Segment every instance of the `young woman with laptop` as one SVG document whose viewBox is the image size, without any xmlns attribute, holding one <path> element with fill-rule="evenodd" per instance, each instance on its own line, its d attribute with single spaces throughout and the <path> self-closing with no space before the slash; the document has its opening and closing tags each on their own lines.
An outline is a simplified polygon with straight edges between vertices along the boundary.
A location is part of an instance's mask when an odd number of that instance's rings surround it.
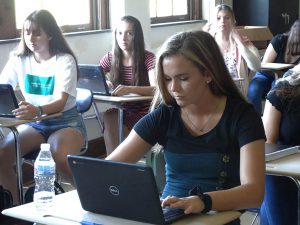
<svg viewBox="0 0 300 225">
<path fill-rule="evenodd" d="M 61 112 L 61 116 L 37 122 L 33 122 L 18 126 L 19 137 L 22 154 L 23 155 L 40 148 L 40 144 L 47 142 L 51 144 L 51 151 L 59 172 L 67 178 L 71 178 L 66 156 L 69 154 L 78 154 L 85 143 L 86 137 L 86 132 L 85 127 L 77 111 L 76 106 L 77 64 L 76 58 L 63 36 L 53 16 L 47 10 L 37 10 L 32 13 L 25 19 L 22 30 L 21 39 L 17 49 L 11 56 L 0 76 L 0 83 L 4 83 L 11 84 L 14 88 L 18 85 L 25 99 L 24 101 L 19 102 L 19 108 L 13 111 L 16 117 L 22 119 L 31 119 L 44 114 L 50 114 Z M 4 187 L 12 192 L 14 197 L 14 204 L 17 204 L 16 177 L 14 166 L 15 162 L 14 138 L 12 134 L 8 134 L 0 143 L 0 184 Z"/>
<path fill-rule="evenodd" d="M 100 60 L 100 64 L 104 72 L 108 74 L 107 76 L 111 87 L 114 91 L 110 95 L 120 96 L 132 93 L 140 95 L 145 95 L 149 96 L 154 94 L 155 79 L 154 74 L 155 55 L 152 52 L 145 50 L 145 45 L 142 27 L 138 19 L 132 16 L 123 16 L 120 20 L 114 32 L 113 48 L 111 52 L 109 52 Z M 136 122 L 149 111 L 150 101 L 140 101 L 142 102 L 128 103 L 121 104 L 124 113 L 123 136 L 126 137 Z M 117 109 L 109 109 L 104 114 L 104 136 L 107 155 L 108 155 L 118 146 L 118 113 Z"/>
<path fill-rule="evenodd" d="M 162 46 L 157 56 L 156 72 L 158 85 L 155 97 L 160 103 L 154 110 L 142 118 L 134 127 L 128 136 L 106 159 L 115 161 L 136 162 L 141 158 L 157 143 L 161 144 L 164 148 L 164 155 L 166 163 L 166 183 L 162 195 L 162 205 L 184 209 L 185 214 L 198 213 L 206 213 L 211 210 L 221 211 L 246 209 L 260 206 L 264 196 L 265 180 L 265 135 L 262 120 L 251 104 L 246 101 L 234 83 L 228 72 L 218 45 L 210 34 L 202 31 L 183 32 L 172 36 Z M 229 224 L 240 224 L 239 218 Z"/>
</svg>

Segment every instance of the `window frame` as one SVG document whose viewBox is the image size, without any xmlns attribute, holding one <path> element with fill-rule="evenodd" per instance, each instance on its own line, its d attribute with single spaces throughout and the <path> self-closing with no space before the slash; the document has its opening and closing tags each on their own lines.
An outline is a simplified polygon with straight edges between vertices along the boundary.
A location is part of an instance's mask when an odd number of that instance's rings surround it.
<svg viewBox="0 0 300 225">
<path fill-rule="evenodd" d="M 101 30 L 110 28 L 109 11 L 109 0 L 90 0 L 90 23 L 86 24 L 71 25 L 61 26 L 60 27 L 63 33 L 73 33 L 86 31 L 90 31 Z M 0 40 L 19 38 L 21 30 L 16 28 L 15 9 L 15 0 L 1 0 L 0 11 L 0 26 L 4 29 L 0 29 Z"/>
<path fill-rule="evenodd" d="M 198 20 L 202 19 L 202 0 L 187 0 L 187 11 L 188 13 L 184 15 L 173 16 L 159 17 L 151 17 L 151 24 L 166 23 L 177 22 L 181 21 Z"/>
</svg>

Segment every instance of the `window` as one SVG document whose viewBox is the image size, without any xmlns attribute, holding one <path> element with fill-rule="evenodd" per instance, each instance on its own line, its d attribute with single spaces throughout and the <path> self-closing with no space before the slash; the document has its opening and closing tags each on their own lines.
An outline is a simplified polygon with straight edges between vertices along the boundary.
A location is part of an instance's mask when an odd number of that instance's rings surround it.
<svg viewBox="0 0 300 225">
<path fill-rule="evenodd" d="M 0 39 L 14 38 L 18 37 L 24 21 L 29 14 L 35 10 L 40 9 L 46 9 L 51 12 L 64 33 L 92 30 L 105 29 L 109 28 L 108 10 L 109 8 L 109 0 L 79 0 L 81 1 L 68 0 L 1 0 L 0 11 L 0 25 L 5 27 L 8 29 L 1 29 L 0 34 Z"/>
<path fill-rule="evenodd" d="M 200 0 L 150 0 L 150 12 L 151 22 L 152 24 L 157 23 L 173 22 L 180 21 L 185 21 L 189 20 L 202 19 L 202 1 Z"/>
</svg>

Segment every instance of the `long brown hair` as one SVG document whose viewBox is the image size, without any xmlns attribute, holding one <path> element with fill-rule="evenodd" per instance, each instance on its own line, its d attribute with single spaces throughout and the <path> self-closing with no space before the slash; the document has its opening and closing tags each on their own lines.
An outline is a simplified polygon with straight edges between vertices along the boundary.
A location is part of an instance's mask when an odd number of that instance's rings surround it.
<svg viewBox="0 0 300 225">
<path fill-rule="evenodd" d="M 287 54 L 289 54 L 293 56 L 298 55 L 300 55 L 300 19 L 297 19 L 293 24 L 290 30 L 286 35 L 288 35 L 287 48 Z"/>
<path fill-rule="evenodd" d="M 122 16 L 121 21 L 129 23 L 133 25 L 133 59 L 132 72 L 133 76 L 132 83 L 133 86 L 141 86 L 148 85 L 148 74 L 147 69 L 145 65 L 145 48 L 143 32 L 142 27 L 138 19 L 132 16 Z M 122 75 L 123 71 L 123 67 L 122 62 L 123 54 L 121 49 L 118 44 L 116 39 L 116 35 L 117 29 L 115 29 L 114 34 L 113 55 L 112 59 L 111 74 L 111 80 L 115 87 L 116 86 L 123 83 L 123 77 Z"/>
<path fill-rule="evenodd" d="M 22 30 L 20 43 L 19 43 L 16 54 L 21 57 L 23 56 L 27 56 L 32 54 L 32 52 L 27 46 L 24 39 L 24 34 L 28 27 L 24 27 L 29 24 L 30 27 L 32 24 L 36 25 L 37 29 L 41 29 L 42 28 L 45 32 L 51 39 L 49 39 L 49 51 L 52 56 L 59 53 L 64 53 L 72 55 L 75 61 L 77 67 L 77 60 L 73 52 L 66 41 L 54 17 L 49 11 L 45 10 L 36 10 L 29 15 L 24 21 Z M 78 72 L 78 67 L 77 70 Z"/>
</svg>

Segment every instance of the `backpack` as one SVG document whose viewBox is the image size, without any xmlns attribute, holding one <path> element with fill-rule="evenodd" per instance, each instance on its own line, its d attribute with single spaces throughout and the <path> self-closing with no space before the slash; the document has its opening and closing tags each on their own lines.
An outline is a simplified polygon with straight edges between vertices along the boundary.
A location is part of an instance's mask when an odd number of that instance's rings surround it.
<svg viewBox="0 0 300 225">
<path fill-rule="evenodd" d="M 9 208 L 13 206 L 13 199 L 12 195 L 10 191 L 5 189 L 0 185 L 0 212 L 5 209 Z"/>
</svg>

